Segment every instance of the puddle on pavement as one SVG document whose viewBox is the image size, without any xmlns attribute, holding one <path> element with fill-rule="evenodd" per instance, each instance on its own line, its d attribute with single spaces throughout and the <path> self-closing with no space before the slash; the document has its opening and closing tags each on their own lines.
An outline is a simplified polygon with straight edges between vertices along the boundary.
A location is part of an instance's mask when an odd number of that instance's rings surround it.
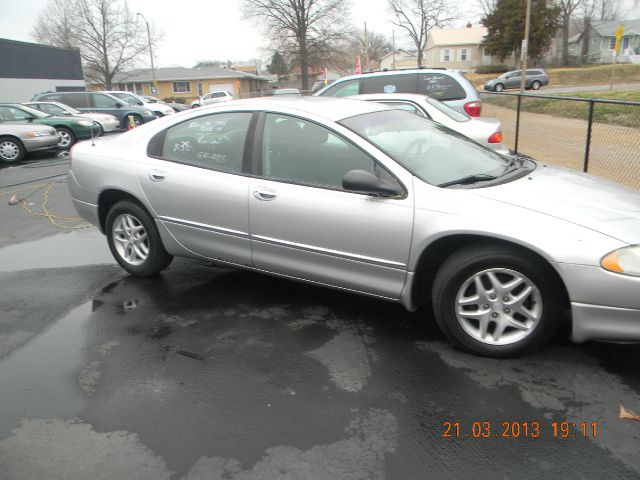
<svg viewBox="0 0 640 480">
<path fill-rule="evenodd" d="M 75 308 L 50 328 L 27 343 L 0 362 L 0 438 L 6 438 L 12 429 L 18 426 L 20 417 L 53 418 L 51 417 L 70 417 L 80 414 L 86 401 L 77 383 L 78 372 L 83 368 L 83 351 L 85 343 L 84 324 L 91 314 L 93 302 L 88 302 Z"/>
<path fill-rule="evenodd" d="M 59 268 L 101 264 L 116 264 L 109 250 L 106 239 L 97 229 L 91 228 L 48 237 L 42 239 L 9 246 L 0 249 L 0 272 L 8 272 L 44 268 Z"/>
</svg>

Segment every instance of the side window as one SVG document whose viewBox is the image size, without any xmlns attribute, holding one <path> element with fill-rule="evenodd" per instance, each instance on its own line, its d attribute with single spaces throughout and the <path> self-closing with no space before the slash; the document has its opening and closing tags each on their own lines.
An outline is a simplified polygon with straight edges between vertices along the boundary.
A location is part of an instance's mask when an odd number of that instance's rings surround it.
<svg viewBox="0 0 640 480">
<path fill-rule="evenodd" d="M 65 110 L 60 107 L 56 105 L 40 104 L 37 108 L 42 111 L 44 112 L 52 115 L 63 116 L 65 115 Z"/>
<path fill-rule="evenodd" d="M 342 190 L 342 181 L 346 173 L 355 169 L 367 170 L 375 174 L 375 163 L 369 156 L 353 145 L 324 127 L 304 120 L 277 114 L 267 114 L 265 122 L 262 158 L 263 176 L 270 179 Z"/>
<path fill-rule="evenodd" d="M 397 74 L 395 75 L 389 75 L 373 76 L 365 78 L 363 84 L 363 94 L 376 93 L 416 93 L 417 83 L 417 74 Z"/>
<path fill-rule="evenodd" d="M 243 159 L 245 142 L 252 115 L 251 111 L 230 113 L 210 114 L 180 123 L 162 132 L 152 139 L 149 145 L 148 155 L 200 167 L 233 172 L 242 172 Z M 160 144 L 156 139 L 160 138 Z"/>
<path fill-rule="evenodd" d="M 55 99 L 56 100 L 61 102 L 74 108 L 86 108 L 90 107 L 89 103 L 88 94 L 84 93 L 71 93 L 67 94 L 61 95 L 59 100 Z M 52 97 L 51 100 L 54 100 Z"/>
<path fill-rule="evenodd" d="M 440 100 L 446 100 L 463 99 L 467 96 L 465 91 L 461 84 L 456 79 L 449 75 L 441 73 L 420 73 L 418 76 L 418 86 L 417 93 L 425 95 Z"/>
<path fill-rule="evenodd" d="M 359 79 L 354 79 L 341 82 L 337 83 L 325 91 L 322 96 L 342 97 L 356 95 L 360 94 L 360 89 L 359 85 L 360 81 Z"/>
<path fill-rule="evenodd" d="M 116 99 L 106 95 L 102 94 L 92 94 L 93 101 L 95 108 L 116 108 L 116 103 L 117 103 Z M 123 101 L 122 103 L 127 103 Z"/>
</svg>

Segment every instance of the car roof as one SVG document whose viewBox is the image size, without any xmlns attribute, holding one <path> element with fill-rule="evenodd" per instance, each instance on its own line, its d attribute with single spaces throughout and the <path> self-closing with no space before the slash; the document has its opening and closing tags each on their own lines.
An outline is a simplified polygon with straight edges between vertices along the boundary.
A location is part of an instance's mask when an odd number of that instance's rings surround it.
<svg viewBox="0 0 640 480">
<path fill-rule="evenodd" d="M 423 73 L 439 73 L 454 76 L 462 76 L 461 74 L 453 70 L 449 70 L 442 68 L 415 68 L 413 69 L 383 70 L 382 71 L 370 72 L 345 76 L 335 80 L 335 83 L 351 79 L 367 78 L 371 77 L 395 75 Z"/>
<path fill-rule="evenodd" d="M 251 99 L 235 100 L 217 108 L 230 108 L 234 105 L 239 105 L 256 108 L 262 110 L 269 110 L 269 106 L 272 104 L 274 109 L 280 108 L 291 109 L 320 116 L 332 121 L 337 121 L 358 115 L 380 111 L 388 110 L 390 107 L 374 102 L 365 102 L 358 100 L 330 97 L 298 96 L 272 96 Z M 201 108 L 216 108 L 213 104 L 213 106 Z"/>
</svg>

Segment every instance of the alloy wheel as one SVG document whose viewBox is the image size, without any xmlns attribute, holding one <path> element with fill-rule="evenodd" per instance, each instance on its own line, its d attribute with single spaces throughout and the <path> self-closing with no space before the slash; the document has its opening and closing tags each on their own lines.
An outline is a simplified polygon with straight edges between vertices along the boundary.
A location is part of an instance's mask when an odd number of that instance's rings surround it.
<svg viewBox="0 0 640 480">
<path fill-rule="evenodd" d="M 135 216 L 128 214 L 119 214 L 113 223 L 112 232 L 112 236 L 116 250 L 121 258 L 130 265 L 139 265 L 145 262 L 149 255 L 150 245 L 146 230 L 141 222 Z"/>
<path fill-rule="evenodd" d="M 479 342 L 491 345 L 506 345 L 521 341 L 533 332 L 542 317 L 542 297 L 538 288 L 528 277 L 514 270 L 503 268 L 492 268 L 473 274 L 462 284 L 456 296 L 456 317 L 460 325 L 467 334 Z"/>
</svg>

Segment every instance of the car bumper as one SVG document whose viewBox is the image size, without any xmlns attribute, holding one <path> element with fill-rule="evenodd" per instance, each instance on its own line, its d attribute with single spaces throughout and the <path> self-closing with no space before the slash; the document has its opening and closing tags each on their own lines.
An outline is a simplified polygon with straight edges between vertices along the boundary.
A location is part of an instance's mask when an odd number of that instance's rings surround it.
<svg viewBox="0 0 640 480">
<path fill-rule="evenodd" d="M 60 140 L 57 134 L 54 136 L 33 138 L 27 139 L 23 139 L 22 141 L 25 148 L 26 152 L 32 152 L 50 149 L 57 148 Z"/>
<path fill-rule="evenodd" d="M 105 133 L 109 133 L 117 131 L 121 130 L 120 129 L 120 122 L 116 120 L 109 122 L 101 122 L 100 125 L 101 125 L 104 132 Z"/>
<path fill-rule="evenodd" d="M 498 153 L 505 155 L 511 155 L 511 151 L 503 144 L 502 143 L 498 144 L 487 144 L 487 146 Z"/>
<path fill-rule="evenodd" d="M 624 341 L 640 342 L 640 278 L 609 272 L 597 266 L 590 266 L 566 264 L 554 264 L 565 282 L 571 303 L 572 323 L 572 341 L 581 342 L 588 340 Z"/>
</svg>

